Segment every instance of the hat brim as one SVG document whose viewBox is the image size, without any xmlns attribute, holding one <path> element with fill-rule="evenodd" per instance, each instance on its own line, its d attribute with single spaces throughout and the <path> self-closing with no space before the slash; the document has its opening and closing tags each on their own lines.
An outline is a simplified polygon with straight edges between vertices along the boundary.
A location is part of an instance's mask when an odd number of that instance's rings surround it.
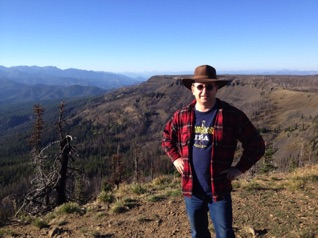
<svg viewBox="0 0 318 238">
<path fill-rule="evenodd" d="M 197 78 L 185 78 L 181 80 L 183 85 L 188 89 L 191 90 L 191 88 L 192 84 L 196 82 L 199 83 L 210 83 L 214 82 L 218 85 L 218 89 L 219 89 L 229 84 L 232 81 L 227 80 L 217 79 Z"/>
</svg>

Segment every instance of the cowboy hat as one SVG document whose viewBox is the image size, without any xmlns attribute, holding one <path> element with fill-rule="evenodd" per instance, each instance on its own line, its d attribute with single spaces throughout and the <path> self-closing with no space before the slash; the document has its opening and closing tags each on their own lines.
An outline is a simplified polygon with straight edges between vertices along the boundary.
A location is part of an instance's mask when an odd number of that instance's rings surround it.
<svg viewBox="0 0 318 238">
<path fill-rule="evenodd" d="M 195 68 L 194 74 L 192 77 L 186 78 L 181 79 L 182 82 L 184 86 L 190 90 L 191 90 L 192 83 L 196 82 L 201 83 L 208 83 L 215 82 L 218 86 L 218 88 L 220 88 L 227 85 L 230 81 L 228 80 L 222 80 L 217 78 L 216 71 L 214 67 L 207 65 L 202 65 Z"/>
</svg>

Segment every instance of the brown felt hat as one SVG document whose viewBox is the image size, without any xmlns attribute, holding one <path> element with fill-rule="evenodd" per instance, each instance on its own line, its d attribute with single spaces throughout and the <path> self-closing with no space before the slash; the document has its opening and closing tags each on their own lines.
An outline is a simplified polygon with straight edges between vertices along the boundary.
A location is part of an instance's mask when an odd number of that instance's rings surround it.
<svg viewBox="0 0 318 238">
<path fill-rule="evenodd" d="M 191 90 L 192 83 L 196 82 L 201 83 L 209 83 L 214 82 L 218 85 L 218 89 L 219 88 L 226 86 L 230 81 L 229 80 L 225 80 L 219 79 L 217 77 L 215 68 L 211 66 L 207 65 L 202 65 L 195 68 L 194 74 L 192 77 L 186 78 L 181 79 L 182 82 L 184 86 L 190 90 Z"/>
</svg>

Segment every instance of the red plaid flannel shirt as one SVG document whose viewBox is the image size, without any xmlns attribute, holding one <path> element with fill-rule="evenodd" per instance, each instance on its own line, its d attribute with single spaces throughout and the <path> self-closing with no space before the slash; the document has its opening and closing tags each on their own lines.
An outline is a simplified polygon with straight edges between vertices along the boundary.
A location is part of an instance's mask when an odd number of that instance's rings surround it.
<svg viewBox="0 0 318 238">
<path fill-rule="evenodd" d="M 243 112 L 227 103 L 217 99 L 218 109 L 216 116 L 214 127 L 214 133 L 212 141 L 211 166 L 210 166 L 212 194 L 214 201 L 220 200 L 222 196 L 230 192 L 232 189 L 231 181 L 227 180 L 224 174 L 220 173 L 231 167 L 238 141 L 242 143 L 243 152 L 241 157 L 235 167 L 243 173 L 252 167 L 263 155 L 265 151 L 265 144 L 263 139 L 259 133 L 247 117 Z M 169 157 L 173 161 L 181 157 L 184 162 L 184 171 L 182 175 L 182 191 L 184 196 L 191 196 L 193 183 L 191 162 L 194 128 L 194 107 L 196 103 L 195 99 L 192 103 L 182 109 L 175 112 L 171 120 L 166 125 L 163 132 L 162 146 Z"/>
</svg>

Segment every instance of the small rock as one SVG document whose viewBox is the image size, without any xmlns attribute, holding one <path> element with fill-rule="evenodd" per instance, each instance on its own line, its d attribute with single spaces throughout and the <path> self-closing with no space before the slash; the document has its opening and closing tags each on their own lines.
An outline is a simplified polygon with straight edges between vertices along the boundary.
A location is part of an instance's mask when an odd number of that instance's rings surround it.
<svg viewBox="0 0 318 238">
<path fill-rule="evenodd" d="M 64 230 L 58 227 L 54 226 L 55 227 L 51 227 L 49 231 L 48 236 L 51 238 L 59 236 L 63 231 Z"/>
</svg>

